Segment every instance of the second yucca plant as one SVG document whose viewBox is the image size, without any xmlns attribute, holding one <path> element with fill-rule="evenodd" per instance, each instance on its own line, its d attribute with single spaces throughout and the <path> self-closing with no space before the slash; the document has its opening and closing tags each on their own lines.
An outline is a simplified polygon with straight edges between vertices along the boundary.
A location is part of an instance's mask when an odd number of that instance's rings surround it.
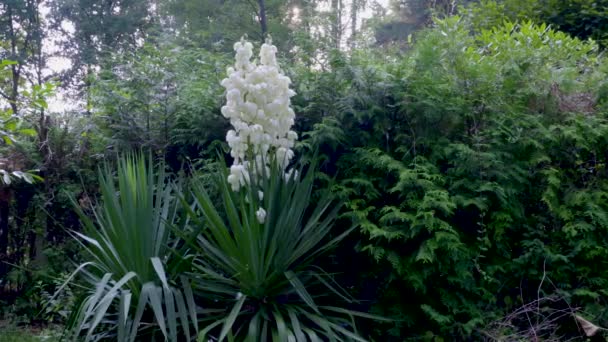
<svg viewBox="0 0 608 342">
<path fill-rule="evenodd" d="M 133 341 L 145 334 L 148 341 L 158 332 L 168 341 L 189 340 L 191 327 L 197 329 L 196 309 L 188 281 L 179 277 L 179 266 L 171 261 L 171 233 L 177 220 L 179 204 L 175 189 L 164 172 L 164 167 L 155 168 L 152 159 L 140 155 L 119 157 L 116 170 L 108 166 L 100 171 L 100 203 L 92 211 L 92 218 L 75 202 L 83 227 L 82 232 L 73 233 L 82 246 L 86 262 L 80 265 L 70 279 L 79 274 L 80 284 L 86 295 L 79 300 L 68 323 L 67 340 L 90 341 L 104 340 Z"/>
</svg>

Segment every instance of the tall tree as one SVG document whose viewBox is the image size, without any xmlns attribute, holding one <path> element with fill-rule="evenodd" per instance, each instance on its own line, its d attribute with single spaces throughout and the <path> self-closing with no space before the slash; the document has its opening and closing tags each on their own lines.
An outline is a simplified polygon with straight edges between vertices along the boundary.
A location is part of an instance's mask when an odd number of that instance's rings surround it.
<svg viewBox="0 0 608 342">
<path fill-rule="evenodd" d="M 70 59 L 72 66 L 63 76 L 63 84 L 67 86 L 75 86 L 79 89 L 84 88 L 87 99 L 87 105 L 89 105 L 89 95 L 90 81 L 96 69 L 103 63 L 103 59 L 113 52 L 130 50 L 141 44 L 154 20 L 152 9 L 154 2 L 147 0 L 57 0 L 51 4 L 53 28 L 59 30 L 65 38 L 60 43 L 64 56 Z"/>
<path fill-rule="evenodd" d="M 198 46 L 227 51 L 232 51 L 232 44 L 240 39 L 244 34 L 251 39 L 262 43 L 268 34 L 272 36 L 274 43 L 282 50 L 289 51 L 290 35 L 291 30 L 286 19 L 289 2 L 288 0 L 257 0 L 235 1 L 213 0 L 164 0 L 161 5 L 165 13 L 172 18 L 173 27 L 179 38 L 184 38 Z"/>
<path fill-rule="evenodd" d="M 39 8 L 42 1 L 36 0 L 1 0 L 0 5 L 0 41 L 4 46 L 0 46 L 0 59 L 16 62 L 10 66 L 10 76 L 0 80 L 0 96 L 8 103 L 15 114 L 19 113 L 19 97 L 25 80 L 32 77 L 32 65 L 38 64 L 38 69 L 43 66 L 43 60 L 41 60 L 42 40 L 43 33 L 40 21 Z M 35 63 L 36 58 L 40 59 Z"/>
<path fill-rule="evenodd" d="M 433 16 L 443 17 L 455 14 L 459 6 L 472 2 L 472 0 L 390 0 L 389 5 L 392 14 L 388 16 L 385 21 L 376 25 L 376 41 L 381 44 L 406 41 L 409 34 L 428 26 L 432 23 Z"/>
<path fill-rule="evenodd" d="M 569 1 L 549 0 L 543 1 L 539 1 L 538 6 L 541 15 L 540 19 L 552 24 L 560 30 L 584 40 L 590 38 L 595 40 L 603 47 L 608 46 L 608 0 L 573 0 Z"/>
<path fill-rule="evenodd" d="M 0 40 L 5 42 L 5 48 L 0 50 L 0 58 L 12 61 L 8 71 L 0 81 L 0 95 L 8 104 L 14 116 L 24 119 L 32 126 L 36 128 L 38 150 L 44 157 L 47 151 L 47 137 L 49 121 L 44 108 L 43 91 L 42 84 L 47 80 L 44 74 L 47 64 L 47 57 L 43 52 L 43 40 L 46 34 L 40 11 L 43 1 L 37 0 L 2 0 L 0 4 Z M 4 252 L 3 248 L 8 242 L 8 223 L 10 211 L 6 208 L 10 203 L 12 190 L 7 188 L 7 184 L 1 185 L 3 209 L 0 213 L 1 230 L 0 253 Z M 44 229 L 41 229 L 42 236 L 33 231 L 30 232 L 30 254 L 37 260 L 41 255 L 41 242 L 44 237 Z M 22 215 L 17 209 L 16 216 Z"/>
</svg>

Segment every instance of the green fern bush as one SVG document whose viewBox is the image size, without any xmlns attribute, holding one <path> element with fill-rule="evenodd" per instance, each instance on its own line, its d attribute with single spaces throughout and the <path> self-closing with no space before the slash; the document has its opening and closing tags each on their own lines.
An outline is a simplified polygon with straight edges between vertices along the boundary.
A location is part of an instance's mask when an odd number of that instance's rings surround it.
<svg viewBox="0 0 608 342">
<path fill-rule="evenodd" d="M 359 286 L 377 278 L 372 310 L 398 320 L 377 329 L 383 340 L 390 334 L 397 340 L 435 336 L 447 339 L 482 338 L 484 327 L 522 304 L 534 301 L 541 293 L 557 291 L 572 307 L 582 308 L 600 325 L 608 323 L 603 299 L 608 279 L 604 274 L 606 260 L 608 163 L 608 122 L 601 91 L 606 84 L 606 63 L 593 42 L 583 42 L 543 25 L 506 23 L 491 30 L 475 31 L 466 18 L 454 17 L 435 21 L 435 27 L 415 36 L 412 50 L 396 59 L 371 52 L 353 54 L 348 63 L 336 64 L 331 76 L 322 76 L 342 95 L 326 107 L 328 116 L 309 132 L 302 148 L 324 151 L 325 171 L 339 180 L 333 190 L 346 201 L 343 215 L 359 225 L 356 249 L 376 261 L 376 267 L 360 272 Z"/>
</svg>

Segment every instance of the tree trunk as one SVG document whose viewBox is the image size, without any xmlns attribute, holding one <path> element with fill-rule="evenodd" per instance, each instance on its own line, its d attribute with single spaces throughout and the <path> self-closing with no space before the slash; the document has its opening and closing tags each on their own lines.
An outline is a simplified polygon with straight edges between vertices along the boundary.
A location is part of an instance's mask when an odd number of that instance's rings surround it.
<svg viewBox="0 0 608 342">
<path fill-rule="evenodd" d="M 302 20 L 303 28 L 306 33 L 308 37 L 312 37 L 311 26 L 311 21 L 314 4 L 309 0 L 302 3 Z"/>
<path fill-rule="evenodd" d="M 341 40 L 341 29 L 342 19 L 341 15 L 342 7 L 342 0 L 331 0 L 331 4 L 333 20 L 331 29 L 332 35 L 333 44 L 335 49 L 339 49 Z"/>
<path fill-rule="evenodd" d="M 44 110 L 41 109 L 39 119 L 38 140 L 38 147 L 44 161 L 45 178 L 44 181 L 44 192 L 46 200 L 41 215 L 48 216 L 47 213 L 49 204 L 48 199 L 53 197 L 51 183 L 51 173 L 53 156 L 48 135 L 50 126 L 50 119 L 46 115 Z M 39 221 L 42 224 L 36 230 L 31 232 L 30 239 L 30 258 L 35 262 L 37 266 L 42 267 L 47 263 L 46 257 L 43 253 L 47 236 L 49 218 L 47 216 Z"/>
<path fill-rule="evenodd" d="M 359 0 L 351 0 L 351 35 L 350 39 L 351 43 L 351 49 L 354 49 L 356 45 L 357 25 L 357 16 L 359 9 Z"/>
<path fill-rule="evenodd" d="M 10 205 L 11 193 L 9 189 L 5 187 L 1 187 L 0 190 L 0 279 L 2 279 L 9 269 L 7 264 L 4 262 L 9 262 L 7 252 L 8 242 L 9 234 L 8 236 L 9 226 L 9 212 Z"/>
<path fill-rule="evenodd" d="M 3 186 L 0 190 L 0 256 L 5 255 L 7 251 L 8 243 L 9 217 L 10 195 L 10 190 Z"/>
<path fill-rule="evenodd" d="M 47 171 L 47 175 L 51 175 L 48 171 L 52 168 L 53 156 L 49 139 L 49 132 L 51 124 L 50 117 L 46 115 L 45 109 L 41 107 L 39 115 L 38 146 L 40 152 L 43 157 L 45 170 Z M 45 246 L 50 218 L 47 214 L 49 202 L 45 200 L 43 215 L 48 216 L 40 222 L 44 222 L 36 232 L 34 244 L 30 246 L 33 250 L 32 257 L 35 262 L 38 266 L 43 267 L 47 264 L 47 260 L 46 256 L 43 252 Z M 44 85 L 43 72 L 46 63 L 44 57 L 42 49 L 42 34 L 39 7 L 32 8 L 35 19 L 34 23 L 38 33 L 36 36 L 36 53 L 35 66 L 37 74 L 36 82 L 38 86 Z M 51 180 L 45 178 L 44 183 L 45 195 L 46 199 L 53 198 Z"/>
<path fill-rule="evenodd" d="M 266 13 L 265 0 L 258 0 L 259 8 L 259 14 L 260 22 L 262 37 L 262 41 L 266 40 L 267 34 L 267 20 Z"/>
<path fill-rule="evenodd" d="M 17 40 L 18 38 L 15 33 L 15 28 L 13 22 L 13 7 L 9 4 L 7 6 L 7 13 L 9 24 L 9 32 L 11 51 L 11 59 L 18 63 L 11 65 L 12 80 L 11 78 L 11 88 L 8 94 L 7 99 L 9 103 L 14 114 L 18 114 L 18 110 L 19 110 L 17 102 L 19 86 L 20 75 L 21 69 L 21 61 L 18 60 L 17 51 Z"/>
</svg>

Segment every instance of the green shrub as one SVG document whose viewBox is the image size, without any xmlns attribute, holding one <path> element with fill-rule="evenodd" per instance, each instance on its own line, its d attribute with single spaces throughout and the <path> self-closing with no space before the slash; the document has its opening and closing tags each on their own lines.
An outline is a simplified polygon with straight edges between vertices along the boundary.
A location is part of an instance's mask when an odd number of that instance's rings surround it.
<svg viewBox="0 0 608 342">
<path fill-rule="evenodd" d="M 584 308 L 592 321 L 605 326 L 605 312 L 602 300 L 606 279 L 602 274 L 605 246 L 606 180 L 606 114 L 601 103 L 601 89 L 605 88 L 606 67 L 595 43 L 581 41 L 542 25 L 505 23 L 490 30 L 474 31 L 466 19 L 454 17 L 436 21 L 436 27 L 419 34 L 411 51 L 396 61 L 373 52 L 357 55 L 333 72 L 340 95 L 330 106 L 342 106 L 307 135 L 311 145 L 319 144 L 328 162 L 323 169 L 339 178 L 335 189 L 345 201 L 346 215 L 359 225 L 360 239 L 356 247 L 377 262 L 379 267 L 361 273 L 360 285 L 377 278 L 374 311 L 397 319 L 397 323 L 378 327 L 379 340 L 391 335 L 397 340 L 434 336 L 449 339 L 481 338 L 485 326 L 542 294 L 557 292 L 571 306 Z M 544 276 L 554 283 L 547 282 L 539 287 Z"/>
</svg>

